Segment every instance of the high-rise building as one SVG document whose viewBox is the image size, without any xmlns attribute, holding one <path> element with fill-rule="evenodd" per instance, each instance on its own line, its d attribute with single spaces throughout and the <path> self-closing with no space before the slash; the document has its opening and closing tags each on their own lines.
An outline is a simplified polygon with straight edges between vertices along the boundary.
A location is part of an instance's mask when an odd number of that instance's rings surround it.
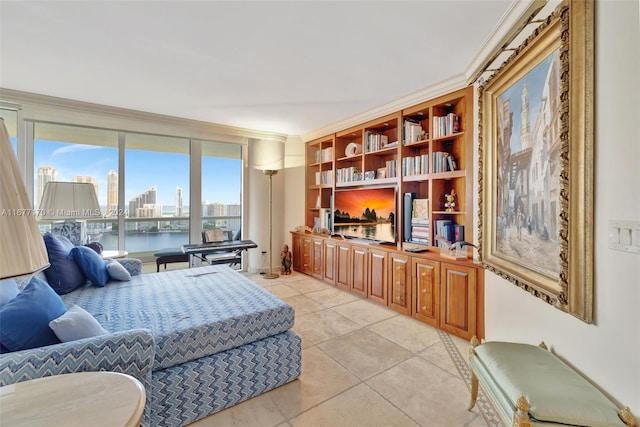
<svg viewBox="0 0 640 427">
<path fill-rule="evenodd" d="M 175 200 L 175 214 L 173 214 L 177 217 L 181 217 L 183 214 L 183 205 L 182 188 L 179 186 L 176 187 Z"/>
<path fill-rule="evenodd" d="M 98 184 L 95 178 L 94 178 L 90 176 L 76 176 L 72 178 L 72 182 L 81 183 L 88 183 L 93 184 L 96 195 L 96 196 L 99 200 Z"/>
<path fill-rule="evenodd" d="M 118 209 L 118 174 L 113 170 L 109 170 L 107 178 L 107 216 L 116 216 Z"/>
<path fill-rule="evenodd" d="M 157 186 L 152 186 L 147 190 L 139 195 L 133 198 L 129 202 L 129 217 L 138 217 L 138 210 L 144 208 L 148 209 L 148 206 L 144 205 L 156 205 L 157 201 Z M 150 211 L 145 210 L 145 215 Z"/>
<path fill-rule="evenodd" d="M 34 203 L 34 205 L 39 206 L 44 190 L 45 184 L 50 181 L 57 181 L 57 171 L 54 167 L 48 166 L 42 166 L 38 168 L 37 194 L 37 199 Z"/>
</svg>

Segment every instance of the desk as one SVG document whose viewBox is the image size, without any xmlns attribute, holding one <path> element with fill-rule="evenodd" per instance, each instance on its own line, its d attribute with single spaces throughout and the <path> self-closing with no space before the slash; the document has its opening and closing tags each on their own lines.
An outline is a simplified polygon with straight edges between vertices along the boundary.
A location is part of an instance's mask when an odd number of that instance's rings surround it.
<svg viewBox="0 0 640 427">
<path fill-rule="evenodd" d="M 139 426 L 145 403 L 145 389 L 138 380 L 128 375 L 112 372 L 101 371 L 66 374 L 46 377 L 17 383 L 0 388 L 0 419 L 3 425 L 11 426 L 46 427 L 64 427 L 83 426 L 102 427 Z"/>
<path fill-rule="evenodd" d="M 211 242 L 196 244 L 182 245 L 181 249 L 183 253 L 190 256 L 194 256 L 210 264 L 234 264 L 240 262 L 240 253 L 245 250 L 252 248 L 257 248 L 257 244 L 250 240 L 227 240 L 229 241 Z M 207 259 L 207 255 L 214 255 L 211 259 Z"/>
</svg>

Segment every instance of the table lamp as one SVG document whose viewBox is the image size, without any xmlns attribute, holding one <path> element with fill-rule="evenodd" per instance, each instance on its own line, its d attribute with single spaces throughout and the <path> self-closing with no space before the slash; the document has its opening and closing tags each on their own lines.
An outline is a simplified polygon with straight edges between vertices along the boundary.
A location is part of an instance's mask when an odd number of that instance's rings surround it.
<svg viewBox="0 0 640 427">
<path fill-rule="evenodd" d="M 19 169 L 4 121 L 0 117 L 0 145 L 2 156 L 0 156 L 0 176 L 1 180 L 0 193 L 0 280 L 27 275 L 43 270 L 49 266 L 47 251 L 33 214 L 32 204 L 29 200 Z"/>
<path fill-rule="evenodd" d="M 41 201 L 39 205 L 39 220 L 52 220 L 52 233 L 61 234 L 67 237 L 76 245 L 83 245 L 88 243 L 86 227 L 86 219 L 102 217 L 95 189 L 92 183 L 48 181 L 45 185 Z"/>
</svg>

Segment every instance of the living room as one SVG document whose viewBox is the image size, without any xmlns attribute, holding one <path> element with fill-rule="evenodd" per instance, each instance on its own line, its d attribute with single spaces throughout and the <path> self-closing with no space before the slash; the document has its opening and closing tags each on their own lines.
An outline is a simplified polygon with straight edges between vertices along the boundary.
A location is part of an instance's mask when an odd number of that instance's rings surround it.
<svg viewBox="0 0 640 427">
<path fill-rule="evenodd" d="M 544 340 L 560 358 L 568 362 L 621 406 L 627 405 L 635 415 L 640 414 L 640 337 L 639 289 L 636 278 L 640 272 L 636 254 L 611 249 L 609 245 L 610 221 L 639 221 L 640 196 L 634 185 L 640 182 L 639 145 L 633 141 L 637 133 L 632 127 L 640 118 L 639 106 L 633 100 L 640 91 L 638 3 L 633 1 L 596 1 L 595 6 L 595 54 L 593 108 L 594 147 L 593 240 L 593 265 L 593 323 L 586 323 L 533 296 L 490 271 L 485 271 L 485 339 L 489 341 L 509 341 L 535 343 Z M 274 257 L 282 243 L 291 243 L 290 231 L 303 223 L 305 215 L 304 196 L 305 192 L 304 143 L 407 105 L 466 86 L 468 69 L 485 63 L 497 40 L 487 40 L 487 45 L 465 58 L 455 73 L 425 89 L 404 98 L 404 93 L 396 93 L 393 102 L 358 108 L 354 114 L 342 116 L 302 133 L 286 133 L 265 124 L 241 135 L 248 140 L 249 159 L 252 151 L 250 139 L 274 140 L 284 145 L 285 168 L 273 177 L 274 237 Z M 118 124 L 106 127 L 159 134 L 172 134 L 177 126 L 194 138 L 210 139 L 210 135 L 230 131 L 214 122 L 196 129 L 189 129 L 186 121 L 174 120 L 172 125 L 162 125 L 160 121 L 142 123 L 121 114 L 107 115 L 119 110 L 103 106 L 78 102 L 82 98 L 57 92 L 56 98 L 38 95 L 52 94 L 43 90 L 9 84 L 2 77 L 0 99 L 3 103 L 21 106 L 21 119 L 105 128 L 105 123 Z M 265 212 L 268 204 L 268 180 L 261 172 L 246 166 L 244 188 L 248 191 L 243 202 L 247 215 L 247 232 L 263 249 L 269 246 L 267 214 L 251 215 L 255 211 Z M 502 20 L 499 16 L 488 28 L 496 27 L 496 34 L 508 34 L 517 20 L 515 16 Z M 264 267 L 263 255 L 257 250 L 248 254 L 246 261 L 248 269 L 255 273 Z M 3 59 L 3 76 L 11 76 L 12 59 Z M 200 230 L 192 230 L 192 241 L 199 242 Z M 479 195 L 474 192 L 473 211 L 477 211 Z M 228 133 L 223 137 L 232 140 L 239 136 Z M 474 127 L 480 122 L 475 110 Z M 3 11 L 3 27 L 9 15 Z M 154 116 L 140 113 L 146 120 Z M 94 84 L 88 78 L 82 85 Z M 165 97 L 172 97 L 169 88 Z M 28 46 L 22 46 L 24 56 Z M 616 149 L 606 149 L 614 144 Z"/>
</svg>

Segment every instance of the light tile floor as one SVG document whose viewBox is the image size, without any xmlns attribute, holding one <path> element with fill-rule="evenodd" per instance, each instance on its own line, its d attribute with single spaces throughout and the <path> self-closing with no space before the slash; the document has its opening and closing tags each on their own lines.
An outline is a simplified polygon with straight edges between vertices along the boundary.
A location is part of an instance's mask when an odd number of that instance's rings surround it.
<svg viewBox="0 0 640 427">
<path fill-rule="evenodd" d="M 468 412 L 469 391 L 437 330 L 414 319 L 305 275 L 295 273 L 267 281 L 261 275 L 244 274 L 292 305 L 297 313 L 294 330 L 302 339 L 302 374 L 297 380 L 194 423 L 191 427 L 308 426 L 354 427 L 359 426 L 455 426 L 484 427 L 489 426 L 478 406 Z M 469 346 L 467 342 L 456 337 L 449 338 L 465 359 Z"/>
</svg>

